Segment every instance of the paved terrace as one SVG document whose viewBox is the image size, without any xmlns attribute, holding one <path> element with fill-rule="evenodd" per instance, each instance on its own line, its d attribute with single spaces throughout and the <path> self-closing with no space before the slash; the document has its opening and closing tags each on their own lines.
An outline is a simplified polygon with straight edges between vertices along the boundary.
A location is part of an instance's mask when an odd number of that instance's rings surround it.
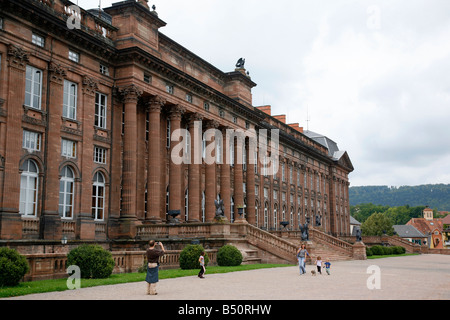
<svg viewBox="0 0 450 320">
<path fill-rule="evenodd" d="M 158 285 L 158 296 L 146 296 L 146 282 L 83 289 L 65 292 L 40 294 L 14 298 L 18 300 L 170 300 L 228 300 L 232 301 L 245 300 L 425 300 L 450 300 L 450 255 L 421 255 L 414 256 L 358 261 L 332 262 L 331 276 L 324 274 L 313 277 L 310 272 L 314 266 L 307 265 L 307 275 L 299 276 L 298 267 L 293 267 L 240 272 L 226 274 L 206 275 L 206 279 L 202 280 L 196 277 L 162 280 Z M 368 268 L 373 265 L 379 266 L 381 273 L 381 290 L 369 290 L 367 286 L 368 279 L 372 275 L 367 273 Z"/>
</svg>

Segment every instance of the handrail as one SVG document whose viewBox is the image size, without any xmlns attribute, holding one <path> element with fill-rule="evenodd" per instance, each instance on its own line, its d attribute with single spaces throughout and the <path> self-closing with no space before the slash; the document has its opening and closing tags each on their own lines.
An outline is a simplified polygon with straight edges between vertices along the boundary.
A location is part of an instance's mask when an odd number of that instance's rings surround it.
<svg viewBox="0 0 450 320">
<path fill-rule="evenodd" d="M 328 245 L 330 245 L 339 250 L 346 253 L 346 254 L 353 255 L 353 245 L 335 237 L 313 228 L 311 228 L 310 231 L 311 238 L 316 241 L 320 242 L 325 243 Z"/>
<path fill-rule="evenodd" d="M 298 249 L 295 245 L 290 242 L 280 238 L 268 232 L 262 230 L 256 227 L 251 225 L 247 225 L 247 238 L 250 243 L 267 251 L 288 261 L 296 261 L 296 254 Z"/>
</svg>

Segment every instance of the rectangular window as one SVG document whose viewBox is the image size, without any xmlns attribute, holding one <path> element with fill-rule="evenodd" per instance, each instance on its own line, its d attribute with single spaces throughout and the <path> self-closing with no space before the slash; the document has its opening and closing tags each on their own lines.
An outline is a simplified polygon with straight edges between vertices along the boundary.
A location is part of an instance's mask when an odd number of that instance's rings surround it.
<svg viewBox="0 0 450 320">
<path fill-rule="evenodd" d="M 109 76 L 109 67 L 102 64 L 100 64 L 100 70 L 99 70 L 101 74 L 108 76 Z"/>
<path fill-rule="evenodd" d="M 191 94 L 186 94 L 186 101 L 190 103 L 194 102 L 193 101 L 193 98 Z"/>
<path fill-rule="evenodd" d="M 64 139 L 62 139 L 61 150 L 61 155 L 68 158 L 76 158 L 76 142 Z"/>
<path fill-rule="evenodd" d="M 36 151 L 40 151 L 41 143 L 41 134 L 39 133 L 23 130 L 23 143 L 22 147 L 27 150 L 31 152 Z"/>
<path fill-rule="evenodd" d="M 80 59 L 80 57 L 79 53 L 75 52 L 71 50 L 69 50 L 69 57 L 68 55 L 69 60 L 73 61 L 74 62 L 79 63 Z"/>
<path fill-rule="evenodd" d="M 107 105 L 107 96 L 103 94 L 99 93 L 96 93 L 95 108 L 95 120 L 94 125 L 100 128 L 105 129 L 106 129 L 106 125 Z"/>
<path fill-rule="evenodd" d="M 207 102 L 205 102 L 204 105 L 204 110 L 206 111 L 210 111 L 210 104 Z"/>
<path fill-rule="evenodd" d="M 44 37 L 41 36 L 33 33 L 32 36 L 32 43 L 40 47 L 44 47 L 45 43 L 45 41 Z"/>
<path fill-rule="evenodd" d="M 103 148 L 99 147 L 94 147 L 94 162 L 98 164 L 106 164 L 106 162 L 107 150 Z"/>
<path fill-rule="evenodd" d="M 64 83 L 64 87 L 63 108 L 63 117 L 65 117 L 69 119 L 76 120 L 77 106 L 77 84 L 73 83 L 69 81 L 65 80 Z"/>
<path fill-rule="evenodd" d="M 144 73 L 144 82 L 149 84 L 151 83 L 151 79 L 152 79 L 151 75 L 150 75 L 146 73 Z"/>
<path fill-rule="evenodd" d="M 26 66 L 26 75 L 25 98 L 25 106 L 27 106 L 36 109 L 41 109 L 42 84 L 43 72 L 40 70 L 31 66 Z"/>
<path fill-rule="evenodd" d="M 173 85 L 167 84 L 166 87 L 166 92 L 170 94 L 173 94 L 174 93 L 174 89 Z"/>
</svg>

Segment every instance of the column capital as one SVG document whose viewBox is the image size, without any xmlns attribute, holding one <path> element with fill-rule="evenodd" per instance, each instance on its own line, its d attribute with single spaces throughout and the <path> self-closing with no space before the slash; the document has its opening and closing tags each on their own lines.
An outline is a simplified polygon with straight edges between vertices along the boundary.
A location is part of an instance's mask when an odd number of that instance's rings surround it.
<svg viewBox="0 0 450 320">
<path fill-rule="evenodd" d="M 14 67 L 21 70 L 25 70 L 26 69 L 26 65 L 29 60 L 29 53 L 20 47 L 11 44 L 11 45 L 8 46 L 7 59 L 9 63 L 9 66 Z"/>
<path fill-rule="evenodd" d="M 217 121 L 213 120 L 210 120 L 206 121 L 206 129 L 218 129 L 220 127 L 220 123 Z"/>
<path fill-rule="evenodd" d="M 98 90 L 98 83 L 93 79 L 86 75 L 85 76 L 84 74 L 82 83 L 83 87 L 83 93 L 87 94 L 94 95 L 96 90 Z"/>
<path fill-rule="evenodd" d="M 204 118 L 202 114 L 198 113 L 189 113 L 187 116 L 188 123 L 191 125 L 192 124 L 197 121 L 202 121 Z"/>
<path fill-rule="evenodd" d="M 169 110 L 169 116 L 170 120 L 180 120 L 180 122 L 183 115 L 184 113 L 185 115 L 186 110 L 185 108 L 179 105 L 173 105 Z"/>
<path fill-rule="evenodd" d="M 60 84 L 62 84 L 67 74 L 66 69 L 60 64 L 58 64 L 51 62 L 49 66 L 49 69 L 50 81 Z"/>
<path fill-rule="evenodd" d="M 133 84 L 127 86 L 121 87 L 118 89 L 121 96 L 123 98 L 124 102 L 137 102 L 141 96 L 142 96 L 143 92 L 140 88 Z"/>
</svg>

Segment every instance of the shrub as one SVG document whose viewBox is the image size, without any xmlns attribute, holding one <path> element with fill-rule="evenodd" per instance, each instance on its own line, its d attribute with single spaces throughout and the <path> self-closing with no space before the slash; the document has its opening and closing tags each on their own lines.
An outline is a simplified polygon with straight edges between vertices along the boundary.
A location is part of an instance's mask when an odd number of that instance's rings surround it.
<svg viewBox="0 0 450 320">
<path fill-rule="evenodd" d="M 368 257 L 373 255 L 372 250 L 368 247 L 366 247 L 366 256 Z"/>
<path fill-rule="evenodd" d="M 406 253 L 406 249 L 403 247 L 399 246 L 395 246 L 394 248 L 393 246 L 393 254 L 404 254 Z"/>
<path fill-rule="evenodd" d="M 229 245 L 225 245 L 218 251 L 217 256 L 217 262 L 219 266 L 237 266 L 241 265 L 243 258 L 242 254 L 241 253 L 236 247 Z"/>
<path fill-rule="evenodd" d="M 200 245 L 189 245 L 184 248 L 180 254 L 180 268 L 184 270 L 200 269 L 199 258 L 202 252 L 205 252 L 205 266 L 207 266 L 209 262 L 209 258 L 204 248 Z"/>
<path fill-rule="evenodd" d="M 383 247 L 383 254 L 386 255 L 392 255 L 393 253 L 393 248 L 391 247 Z"/>
<path fill-rule="evenodd" d="M 67 260 L 68 266 L 75 265 L 79 267 L 81 272 L 81 278 L 86 279 L 103 279 L 107 278 L 112 274 L 115 264 L 114 260 L 111 253 L 100 246 L 96 245 L 83 245 L 70 251 L 68 255 Z"/>
<path fill-rule="evenodd" d="M 26 273 L 29 271 L 29 266 L 27 261 L 25 257 L 19 254 L 16 250 L 4 247 L 6 248 L 0 248 L 0 287 L 7 286 L 17 286 Z"/>
<path fill-rule="evenodd" d="M 384 255 L 384 251 L 382 246 L 378 245 L 374 245 L 376 246 L 371 247 L 372 254 L 375 255 Z"/>
</svg>

